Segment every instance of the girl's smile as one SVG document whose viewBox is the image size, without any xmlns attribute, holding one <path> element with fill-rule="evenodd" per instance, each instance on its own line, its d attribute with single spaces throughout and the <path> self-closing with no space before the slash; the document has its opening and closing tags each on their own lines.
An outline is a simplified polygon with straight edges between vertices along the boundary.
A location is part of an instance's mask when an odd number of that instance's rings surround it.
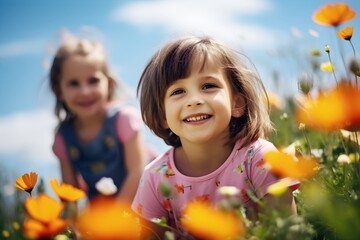
<svg viewBox="0 0 360 240">
<path fill-rule="evenodd" d="M 184 121 L 190 123 L 194 123 L 199 124 L 204 122 L 208 119 L 211 118 L 211 115 L 205 114 L 195 114 L 193 115 L 188 117 L 184 119 Z"/>
</svg>

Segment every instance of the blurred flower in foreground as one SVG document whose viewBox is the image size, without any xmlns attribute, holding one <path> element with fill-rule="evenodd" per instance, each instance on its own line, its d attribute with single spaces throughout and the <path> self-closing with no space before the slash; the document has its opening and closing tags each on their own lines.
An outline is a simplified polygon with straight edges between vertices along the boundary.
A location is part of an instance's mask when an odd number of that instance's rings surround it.
<svg viewBox="0 0 360 240">
<path fill-rule="evenodd" d="M 277 95 L 271 92 L 267 91 L 267 94 L 270 106 L 272 107 L 270 108 L 274 108 L 280 110 L 284 108 L 284 104 L 282 99 Z"/>
<path fill-rule="evenodd" d="M 245 235 L 245 226 L 243 222 L 240 217 L 233 212 L 223 211 L 213 208 L 212 208 L 210 204 L 202 202 L 195 201 L 189 203 L 185 208 L 183 218 L 180 220 L 183 226 L 189 233 L 198 238 L 203 239 L 233 239 L 238 238 Z"/>
<path fill-rule="evenodd" d="M 104 177 L 103 176 L 95 185 L 96 188 L 101 194 L 106 195 L 112 195 L 117 192 L 117 188 L 112 178 Z"/>
<path fill-rule="evenodd" d="M 33 189 L 36 184 L 38 176 L 38 174 L 34 172 L 30 172 L 30 174 L 25 174 L 22 176 L 18 178 L 17 177 L 16 183 L 16 187 L 27 192 L 31 195 L 31 193 Z"/>
<path fill-rule="evenodd" d="M 332 64 L 330 63 L 332 62 L 325 62 L 321 64 L 320 69 L 325 72 L 333 72 L 334 69 Z"/>
<path fill-rule="evenodd" d="M 50 184 L 55 193 L 58 195 L 61 200 L 69 202 L 73 202 L 77 201 L 82 198 L 86 195 L 84 191 L 80 189 L 76 188 L 69 184 L 63 183 L 60 186 L 57 179 L 51 179 L 50 182 Z"/>
<path fill-rule="evenodd" d="M 338 31 L 337 33 L 339 37 L 345 40 L 349 40 L 347 41 L 351 40 L 351 39 L 353 32 L 354 27 L 345 27 L 347 28 Z"/>
<path fill-rule="evenodd" d="M 46 224 L 44 224 L 40 222 L 33 219 L 28 219 L 24 221 L 24 234 L 28 237 L 32 239 L 48 239 L 59 233 L 65 229 L 67 227 L 68 223 L 65 221 L 59 218 L 52 221 Z"/>
<path fill-rule="evenodd" d="M 347 164 L 351 163 L 350 157 L 349 156 L 345 154 L 342 154 L 338 156 L 337 161 L 339 164 Z"/>
<path fill-rule="evenodd" d="M 42 194 L 37 197 L 30 198 L 26 199 L 25 203 L 25 207 L 30 216 L 36 220 L 37 220 L 44 223 L 48 223 L 55 219 L 59 217 L 62 210 L 64 206 L 53 198 L 52 198 L 45 194 Z"/>
<path fill-rule="evenodd" d="M 77 230 L 88 240 L 96 240 L 100 239 L 105 240 L 116 239 L 120 240 L 127 239 L 129 240 L 140 239 L 141 228 L 139 220 L 135 215 L 131 209 L 130 206 L 113 198 L 105 198 L 101 197 L 93 200 L 79 216 L 76 223 Z"/>
<path fill-rule="evenodd" d="M 318 168 L 318 164 L 316 160 L 312 158 L 300 157 L 296 157 L 286 153 L 280 152 L 271 151 L 264 154 L 264 159 L 270 166 L 272 172 L 282 178 L 287 177 L 294 179 L 309 179 L 317 173 Z"/>
<path fill-rule="evenodd" d="M 358 143 L 360 146 L 360 142 L 356 139 L 360 139 L 360 134 L 359 130 L 358 132 L 353 132 L 342 129 L 340 131 L 341 136 L 344 138 L 348 139 L 353 142 Z"/>
<path fill-rule="evenodd" d="M 52 237 L 57 234 L 66 228 L 68 222 L 59 218 L 64 206 L 63 204 L 50 197 L 45 194 L 42 194 L 37 197 L 29 198 L 25 201 L 25 207 L 31 218 L 25 220 L 24 225 L 24 234 L 30 238 L 41 239 Z"/>
<path fill-rule="evenodd" d="M 267 192 L 275 196 L 279 196 L 285 193 L 286 190 L 288 189 L 290 184 L 291 184 L 291 180 L 289 178 L 285 178 L 271 185 L 267 188 Z"/>
<path fill-rule="evenodd" d="M 355 87 L 345 83 L 341 83 L 329 91 L 321 93 L 318 97 L 314 98 L 309 97 L 302 99 L 301 105 L 297 110 L 296 116 L 298 121 L 305 123 L 308 128 L 313 128 L 323 130 L 334 130 L 343 129 L 353 131 L 360 129 L 360 91 Z"/>
<path fill-rule="evenodd" d="M 350 9 L 349 5 L 345 3 L 336 3 L 334 4 L 327 4 L 323 6 L 313 14 L 313 21 L 321 25 L 332 26 L 336 27 L 337 26 L 345 22 L 352 20 L 356 15 L 356 11 L 352 9 Z"/>
</svg>

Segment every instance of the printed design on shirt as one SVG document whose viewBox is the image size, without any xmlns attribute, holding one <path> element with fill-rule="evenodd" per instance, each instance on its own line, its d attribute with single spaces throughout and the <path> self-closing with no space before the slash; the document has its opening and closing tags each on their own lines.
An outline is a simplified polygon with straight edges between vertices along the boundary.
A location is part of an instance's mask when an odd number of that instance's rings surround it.
<svg viewBox="0 0 360 240">
<path fill-rule="evenodd" d="M 96 162 L 90 165 L 90 168 L 93 173 L 96 173 L 104 171 L 104 170 L 106 167 L 106 166 L 105 162 L 101 160 L 101 161 Z"/>
<path fill-rule="evenodd" d="M 241 189 L 240 194 L 242 201 L 244 202 L 248 201 L 249 198 L 248 195 L 247 191 L 245 189 Z"/>
<path fill-rule="evenodd" d="M 194 198 L 193 201 L 205 203 L 211 203 L 211 199 L 209 194 L 203 194 L 205 195 L 201 195 Z"/>
<path fill-rule="evenodd" d="M 143 205 L 140 203 L 139 203 L 136 209 L 137 209 L 138 214 L 141 215 L 142 215 Z"/>
<path fill-rule="evenodd" d="M 251 146 L 246 153 L 246 156 L 250 158 L 254 156 L 255 150 L 254 148 L 256 147 L 252 146 Z"/>
<path fill-rule="evenodd" d="M 175 184 L 174 186 L 177 192 L 180 193 L 184 193 L 186 188 L 190 189 L 191 190 L 192 190 L 192 186 L 190 185 L 187 186 Z"/>
<path fill-rule="evenodd" d="M 256 162 L 255 166 L 261 168 L 261 170 L 265 171 L 266 169 L 266 162 L 262 159 L 264 158 L 261 159 L 257 162 Z"/>
<path fill-rule="evenodd" d="M 111 149 L 115 147 L 115 139 L 110 135 L 106 135 L 104 139 L 104 142 L 105 146 L 109 149 Z"/>
<path fill-rule="evenodd" d="M 165 199 L 163 202 L 163 206 L 168 212 L 172 212 L 172 205 L 170 199 Z"/>
<path fill-rule="evenodd" d="M 221 183 L 218 179 L 217 181 L 216 179 L 215 184 L 218 188 L 219 187 Z"/>
<path fill-rule="evenodd" d="M 163 162 L 156 168 L 155 167 L 155 172 L 164 174 L 165 178 L 166 177 L 174 176 L 175 174 L 175 173 L 172 169 L 169 161 L 168 160 Z"/>
<path fill-rule="evenodd" d="M 76 148 L 78 147 L 72 146 L 69 148 L 69 154 L 71 159 L 74 160 L 78 160 L 80 153 L 79 155 L 79 150 Z"/>
<path fill-rule="evenodd" d="M 251 187 L 251 182 L 247 175 L 244 175 L 244 180 L 245 184 L 250 185 Z"/>
<path fill-rule="evenodd" d="M 237 166 L 234 168 L 233 172 L 239 173 L 243 173 L 244 169 L 244 163 L 243 162 L 241 163 Z"/>
</svg>

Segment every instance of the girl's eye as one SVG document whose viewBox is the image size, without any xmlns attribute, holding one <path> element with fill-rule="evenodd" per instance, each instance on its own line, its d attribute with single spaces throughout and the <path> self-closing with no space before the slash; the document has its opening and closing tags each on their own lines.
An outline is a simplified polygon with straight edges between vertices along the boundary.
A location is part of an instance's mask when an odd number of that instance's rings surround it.
<svg viewBox="0 0 360 240">
<path fill-rule="evenodd" d="M 96 84 L 100 81 L 99 78 L 95 77 L 92 77 L 88 80 L 89 84 Z"/>
<path fill-rule="evenodd" d="M 172 91 L 170 95 L 170 96 L 177 95 L 184 93 L 185 91 L 181 89 L 177 89 L 173 91 Z"/>
<path fill-rule="evenodd" d="M 202 86 L 202 87 L 204 90 L 212 88 L 216 88 L 217 86 L 215 84 L 209 83 L 207 83 Z"/>
<path fill-rule="evenodd" d="M 71 80 L 68 82 L 68 86 L 73 87 L 78 87 L 79 86 L 79 82 L 78 81 L 74 79 L 75 80 Z"/>
</svg>

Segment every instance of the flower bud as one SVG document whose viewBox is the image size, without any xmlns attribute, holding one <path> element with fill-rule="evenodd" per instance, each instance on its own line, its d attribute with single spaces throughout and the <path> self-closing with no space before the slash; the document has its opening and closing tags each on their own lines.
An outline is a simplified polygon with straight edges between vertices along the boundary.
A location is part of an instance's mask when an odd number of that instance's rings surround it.
<svg viewBox="0 0 360 240">
<path fill-rule="evenodd" d="M 353 58 L 354 59 L 351 59 L 349 67 L 350 71 L 357 76 L 360 76 L 360 63 L 357 59 Z"/>
<path fill-rule="evenodd" d="M 313 77 L 306 73 L 303 73 L 299 76 L 298 81 L 298 87 L 301 92 L 306 95 L 312 90 L 313 86 Z"/>
</svg>

